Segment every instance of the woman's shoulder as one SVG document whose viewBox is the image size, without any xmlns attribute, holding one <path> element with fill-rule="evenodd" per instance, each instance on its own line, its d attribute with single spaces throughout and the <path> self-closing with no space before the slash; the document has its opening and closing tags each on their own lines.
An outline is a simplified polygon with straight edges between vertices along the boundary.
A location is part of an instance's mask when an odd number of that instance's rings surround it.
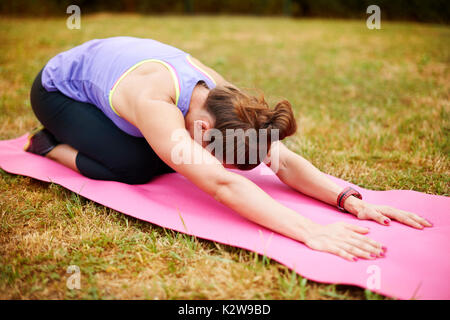
<svg viewBox="0 0 450 320">
<path fill-rule="evenodd" d="M 126 115 L 126 113 L 133 112 L 131 107 L 137 103 L 135 102 L 142 99 L 163 101 L 174 104 L 176 100 L 176 90 L 174 82 L 170 72 L 164 65 L 154 61 L 149 61 L 143 63 L 127 74 L 119 83 L 111 99 L 116 111 L 121 115 Z"/>
</svg>

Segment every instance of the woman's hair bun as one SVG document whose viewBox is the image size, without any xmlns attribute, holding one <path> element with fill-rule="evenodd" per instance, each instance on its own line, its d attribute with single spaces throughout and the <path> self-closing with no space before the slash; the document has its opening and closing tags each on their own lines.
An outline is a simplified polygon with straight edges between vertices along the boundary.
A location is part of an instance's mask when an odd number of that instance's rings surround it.
<svg viewBox="0 0 450 320">
<path fill-rule="evenodd" d="M 279 129 L 279 140 L 283 140 L 286 137 L 292 135 L 296 132 L 297 128 L 296 120 L 295 119 L 291 104 L 287 100 L 283 100 L 276 104 L 276 105 L 272 112 L 268 125 L 268 129 Z"/>
</svg>

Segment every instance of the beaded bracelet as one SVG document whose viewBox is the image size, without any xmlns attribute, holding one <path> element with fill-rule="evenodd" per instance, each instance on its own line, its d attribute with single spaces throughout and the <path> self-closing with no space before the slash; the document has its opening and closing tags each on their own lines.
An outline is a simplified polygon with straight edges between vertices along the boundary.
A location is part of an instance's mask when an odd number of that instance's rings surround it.
<svg viewBox="0 0 450 320">
<path fill-rule="evenodd" d="M 337 200 L 337 207 L 340 211 L 347 212 L 348 212 L 344 207 L 344 203 L 347 198 L 351 196 L 354 196 L 362 200 L 362 195 L 356 190 L 351 187 L 347 187 L 338 195 Z"/>
</svg>

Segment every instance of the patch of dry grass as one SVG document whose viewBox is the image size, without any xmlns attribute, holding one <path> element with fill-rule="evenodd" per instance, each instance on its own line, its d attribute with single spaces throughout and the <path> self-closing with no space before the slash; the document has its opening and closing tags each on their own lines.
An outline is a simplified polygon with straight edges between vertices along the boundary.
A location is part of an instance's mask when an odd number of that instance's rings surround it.
<svg viewBox="0 0 450 320">
<path fill-rule="evenodd" d="M 299 134 L 287 140 L 288 145 L 308 159 L 321 170 L 369 189 L 411 189 L 434 194 L 449 195 L 449 68 L 450 48 L 448 43 L 449 27 L 402 23 L 384 23 L 381 31 L 367 30 L 363 21 L 303 20 L 239 17 L 169 17 L 99 14 L 82 17 L 82 30 L 67 30 L 64 19 L 11 19 L 3 16 L 0 23 L 0 139 L 9 139 L 21 135 L 38 124 L 31 110 L 28 95 L 34 76 L 53 55 L 90 39 L 121 35 L 155 38 L 188 51 L 241 87 L 263 88 L 271 104 L 283 96 L 294 105 L 300 126 Z M 0 298 L 5 299 L 263 299 L 374 299 L 383 298 L 356 287 L 324 284 L 308 281 L 278 263 L 248 251 L 202 240 L 136 220 L 92 202 L 58 186 L 0 171 Z M 69 290 L 66 286 L 68 265 L 78 265 L 81 270 L 81 290 Z"/>
</svg>

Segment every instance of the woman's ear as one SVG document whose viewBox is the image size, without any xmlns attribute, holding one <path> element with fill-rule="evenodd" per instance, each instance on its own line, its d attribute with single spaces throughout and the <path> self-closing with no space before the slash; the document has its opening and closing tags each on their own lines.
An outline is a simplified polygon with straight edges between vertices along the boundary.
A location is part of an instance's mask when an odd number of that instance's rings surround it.
<svg viewBox="0 0 450 320">
<path fill-rule="evenodd" d="M 210 129 L 212 128 L 212 126 L 210 122 L 206 121 L 202 121 L 202 128 L 203 132 L 205 132 Z"/>
<path fill-rule="evenodd" d="M 211 126 L 207 121 L 203 120 L 195 120 L 194 123 L 194 140 L 202 145 L 203 145 L 202 141 L 204 137 L 205 132 L 211 128 Z"/>
<path fill-rule="evenodd" d="M 202 120 L 195 120 L 194 123 L 194 132 L 197 132 L 202 134 L 210 128 L 210 124 L 206 121 Z"/>
</svg>

